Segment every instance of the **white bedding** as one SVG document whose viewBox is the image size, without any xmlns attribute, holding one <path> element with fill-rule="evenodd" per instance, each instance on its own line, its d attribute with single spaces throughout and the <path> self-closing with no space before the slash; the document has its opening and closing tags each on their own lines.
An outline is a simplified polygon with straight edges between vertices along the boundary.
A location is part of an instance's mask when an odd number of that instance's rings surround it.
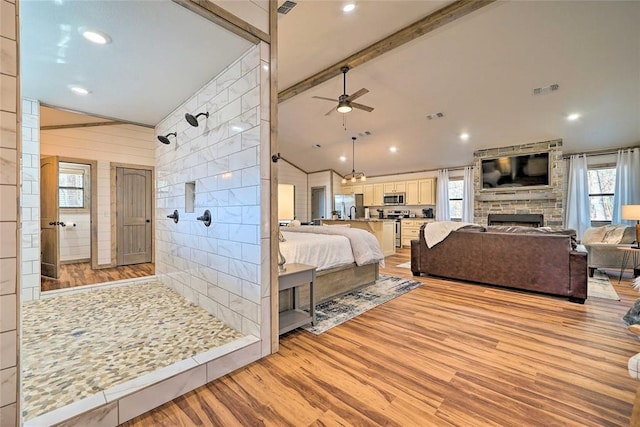
<svg viewBox="0 0 640 427">
<path fill-rule="evenodd" d="M 384 268 L 384 256 L 376 237 L 371 233 L 363 230 L 345 227 L 298 226 L 281 230 L 284 235 L 286 241 L 279 244 L 286 247 L 289 237 L 297 242 L 297 246 L 306 245 L 304 249 L 294 249 L 290 248 L 284 249 L 290 252 L 291 260 L 283 250 L 282 252 L 288 262 L 297 262 L 317 266 L 319 270 L 338 267 L 353 263 L 359 266 L 376 263 Z M 340 237 L 346 239 L 347 243 L 339 248 L 333 247 L 326 247 L 320 242 L 331 242 L 345 241 L 333 239 L 326 240 L 327 237 L 332 238 Z M 301 243 L 302 239 L 309 242 Z M 348 258 L 349 262 L 345 262 Z"/>
<path fill-rule="evenodd" d="M 474 225 L 470 223 L 443 221 L 437 221 L 425 224 L 424 233 L 424 237 L 427 247 L 430 248 L 442 241 L 452 232 L 469 225 Z"/>
<path fill-rule="evenodd" d="M 351 248 L 350 240 L 346 236 L 302 233 L 290 232 L 283 228 L 282 231 L 285 241 L 279 243 L 281 252 L 285 258 L 287 263 L 299 263 L 317 266 L 317 271 L 349 265 L 355 262 Z"/>
</svg>

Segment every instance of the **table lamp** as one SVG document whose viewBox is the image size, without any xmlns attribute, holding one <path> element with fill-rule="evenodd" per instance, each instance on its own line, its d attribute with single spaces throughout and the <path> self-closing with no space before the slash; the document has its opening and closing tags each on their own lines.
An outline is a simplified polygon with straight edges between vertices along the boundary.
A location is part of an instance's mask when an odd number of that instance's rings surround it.
<svg viewBox="0 0 640 427">
<path fill-rule="evenodd" d="M 636 234 L 635 241 L 637 249 L 640 249 L 640 205 L 623 205 L 621 212 L 621 218 L 627 220 L 635 220 L 636 222 L 635 228 Z"/>
</svg>

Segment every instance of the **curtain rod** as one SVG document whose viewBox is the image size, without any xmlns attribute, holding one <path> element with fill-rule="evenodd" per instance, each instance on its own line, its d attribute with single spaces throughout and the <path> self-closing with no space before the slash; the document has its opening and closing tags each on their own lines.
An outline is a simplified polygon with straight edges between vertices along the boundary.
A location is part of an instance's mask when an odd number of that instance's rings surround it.
<svg viewBox="0 0 640 427">
<path fill-rule="evenodd" d="M 617 154 L 619 150 L 625 150 L 640 149 L 640 146 L 631 146 L 629 147 L 624 147 L 613 149 L 606 149 L 580 153 L 571 153 L 563 154 L 563 159 L 568 159 L 571 155 L 582 154 L 589 156 L 597 156 L 613 154 Z"/>
</svg>

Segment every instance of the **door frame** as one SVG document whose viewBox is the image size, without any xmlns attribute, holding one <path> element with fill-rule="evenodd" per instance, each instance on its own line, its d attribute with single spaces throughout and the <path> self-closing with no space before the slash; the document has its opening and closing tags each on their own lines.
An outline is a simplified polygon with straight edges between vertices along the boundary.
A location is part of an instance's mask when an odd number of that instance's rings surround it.
<svg viewBox="0 0 640 427">
<path fill-rule="evenodd" d="M 314 201 L 313 196 L 313 191 L 316 190 L 322 190 L 323 196 L 323 211 L 321 215 L 321 217 L 326 219 L 330 219 L 330 217 L 327 217 L 327 211 L 326 200 L 327 190 L 326 186 L 314 186 L 310 188 L 311 193 L 310 195 L 311 207 L 310 205 L 309 219 L 310 221 L 314 220 L 313 215 L 313 205 Z"/>
<path fill-rule="evenodd" d="M 92 160 L 68 157 L 58 156 L 58 162 L 82 164 L 90 166 L 90 235 L 90 260 L 91 268 L 95 269 L 99 268 L 97 262 L 97 160 Z"/>
<path fill-rule="evenodd" d="M 111 265 L 101 267 L 113 267 L 117 266 L 117 215 L 117 206 L 116 202 L 117 198 L 116 173 L 116 168 L 123 168 L 143 170 L 151 172 L 151 248 L 151 263 L 155 263 L 155 218 L 156 202 L 155 179 L 155 168 L 152 166 L 123 163 L 110 162 L 110 186 L 111 208 Z"/>
</svg>

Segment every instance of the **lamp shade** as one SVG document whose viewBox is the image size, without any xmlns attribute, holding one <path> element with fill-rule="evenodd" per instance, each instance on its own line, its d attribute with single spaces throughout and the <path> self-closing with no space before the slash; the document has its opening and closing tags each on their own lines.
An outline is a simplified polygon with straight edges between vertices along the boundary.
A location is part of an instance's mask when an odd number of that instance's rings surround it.
<svg viewBox="0 0 640 427">
<path fill-rule="evenodd" d="M 640 205 L 623 205 L 621 211 L 621 218 L 625 220 L 640 220 Z"/>
</svg>

